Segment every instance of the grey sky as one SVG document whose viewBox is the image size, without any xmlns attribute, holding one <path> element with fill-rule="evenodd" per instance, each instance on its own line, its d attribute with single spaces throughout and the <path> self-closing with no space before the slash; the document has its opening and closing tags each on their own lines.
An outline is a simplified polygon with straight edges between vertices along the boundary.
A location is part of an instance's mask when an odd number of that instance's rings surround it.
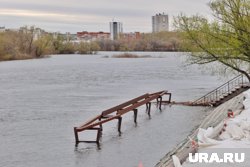
<svg viewBox="0 0 250 167">
<path fill-rule="evenodd" d="M 113 20 L 123 22 L 123 27 L 125 32 L 132 32 L 136 31 L 147 32 L 151 32 L 151 16 L 163 12 L 168 13 L 172 21 L 172 16 L 176 16 L 181 12 L 189 15 L 198 13 L 206 16 L 210 14 L 207 4 L 210 0 L 125 0 L 121 1 L 117 0 L 38 0 L 0 0 L 0 26 L 4 26 L 7 28 L 17 28 L 24 25 L 34 25 L 42 28 L 48 31 L 75 32 L 84 30 L 89 31 L 109 31 L 109 22 Z"/>
</svg>

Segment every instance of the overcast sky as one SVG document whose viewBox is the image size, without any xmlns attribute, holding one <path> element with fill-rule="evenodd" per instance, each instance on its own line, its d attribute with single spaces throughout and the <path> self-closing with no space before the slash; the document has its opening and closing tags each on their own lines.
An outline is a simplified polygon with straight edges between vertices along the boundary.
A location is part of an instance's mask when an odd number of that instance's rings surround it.
<svg viewBox="0 0 250 167">
<path fill-rule="evenodd" d="M 156 14 L 164 12 L 168 14 L 172 22 L 172 17 L 177 15 L 182 12 L 189 15 L 198 13 L 206 16 L 210 15 L 209 7 L 207 5 L 210 0 L 0 0 L 0 27 L 4 26 L 7 28 L 17 28 L 26 25 L 34 25 L 49 31 L 69 32 L 74 33 L 78 31 L 109 31 L 109 22 L 113 20 L 122 22 L 123 26 L 124 32 L 132 32 L 136 31 L 145 32 L 152 32 L 151 17 Z"/>
</svg>

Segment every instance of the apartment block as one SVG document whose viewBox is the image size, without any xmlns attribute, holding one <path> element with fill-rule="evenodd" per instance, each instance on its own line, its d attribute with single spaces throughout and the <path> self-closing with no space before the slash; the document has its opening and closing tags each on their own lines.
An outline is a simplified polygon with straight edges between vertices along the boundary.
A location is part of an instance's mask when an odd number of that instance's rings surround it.
<svg viewBox="0 0 250 167">
<path fill-rule="evenodd" d="M 158 13 L 160 14 L 156 14 L 155 16 L 152 16 L 152 31 L 155 32 L 169 31 L 169 19 L 168 15 L 167 15 L 163 13 Z"/>
</svg>

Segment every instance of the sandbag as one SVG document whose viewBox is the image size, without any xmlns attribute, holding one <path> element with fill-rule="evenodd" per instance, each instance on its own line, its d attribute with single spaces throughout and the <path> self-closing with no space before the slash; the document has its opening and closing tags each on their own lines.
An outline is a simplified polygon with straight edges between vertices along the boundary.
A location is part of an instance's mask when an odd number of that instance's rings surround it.
<svg viewBox="0 0 250 167">
<path fill-rule="evenodd" d="M 179 159 L 176 155 L 173 155 L 172 158 L 174 166 L 175 167 L 182 167 L 182 166 Z"/>
</svg>

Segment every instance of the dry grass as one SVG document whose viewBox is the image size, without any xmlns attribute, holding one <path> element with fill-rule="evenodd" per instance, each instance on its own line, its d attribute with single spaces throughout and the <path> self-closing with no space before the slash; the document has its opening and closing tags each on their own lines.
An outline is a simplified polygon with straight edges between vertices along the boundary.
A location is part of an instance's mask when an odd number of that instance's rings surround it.
<svg viewBox="0 0 250 167">
<path fill-rule="evenodd" d="M 112 58 L 149 58 L 153 56 L 147 55 L 142 55 L 142 56 L 134 54 L 128 53 L 122 53 L 124 54 L 114 55 L 113 54 Z"/>
</svg>

